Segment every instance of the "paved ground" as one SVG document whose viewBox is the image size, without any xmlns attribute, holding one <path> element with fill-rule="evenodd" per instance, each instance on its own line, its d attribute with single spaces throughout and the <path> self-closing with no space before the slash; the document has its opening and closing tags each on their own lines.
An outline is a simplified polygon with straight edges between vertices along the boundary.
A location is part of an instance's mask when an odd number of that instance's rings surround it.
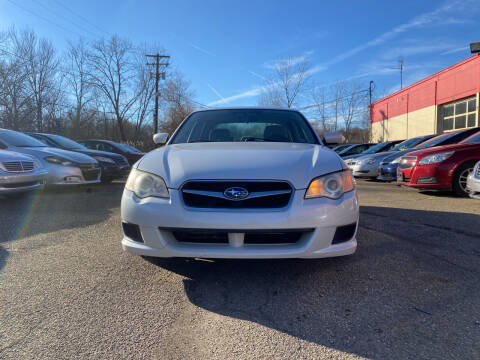
<svg viewBox="0 0 480 360">
<path fill-rule="evenodd" d="M 35 199 L 0 200 L 0 359 L 122 359 L 316 359 L 323 358 L 350 359 L 363 357 L 377 359 L 479 359 L 480 352 L 480 202 L 437 194 L 425 194 L 398 188 L 394 185 L 360 181 L 361 225 L 358 236 L 359 248 L 356 254 L 349 257 L 316 261 L 298 260 L 280 261 L 236 261 L 166 260 L 152 262 L 123 253 L 120 246 L 119 200 L 123 185 L 100 186 L 88 191 L 51 192 Z"/>
</svg>

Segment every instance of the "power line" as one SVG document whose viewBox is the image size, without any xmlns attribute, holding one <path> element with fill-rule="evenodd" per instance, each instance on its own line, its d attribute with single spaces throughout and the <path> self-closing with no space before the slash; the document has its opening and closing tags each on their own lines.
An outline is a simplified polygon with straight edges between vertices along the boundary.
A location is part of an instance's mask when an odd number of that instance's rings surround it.
<svg viewBox="0 0 480 360">
<path fill-rule="evenodd" d="M 75 22 L 71 19 L 60 13 L 54 9 L 50 7 L 46 6 L 46 5 L 39 1 L 36 3 L 48 11 L 51 12 L 57 16 L 74 25 L 79 29 L 84 32 L 87 32 L 91 34 L 96 37 L 99 35 L 82 26 Z"/>
<path fill-rule="evenodd" d="M 77 13 L 67 6 L 61 2 L 57 0 L 54 0 L 56 3 L 68 11 L 72 14 L 76 16 L 80 19 L 87 23 L 101 32 L 109 36 L 110 34 L 106 31 L 101 28 L 94 23 L 88 20 L 88 19 Z"/>
<path fill-rule="evenodd" d="M 78 36 L 81 37 L 81 35 L 77 32 L 66 28 L 58 24 L 43 16 L 38 14 L 31 10 L 23 6 L 18 4 L 11 0 L 7 0 L 7 1 L 26 12 L 27 12 L 37 17 L 65 31 L 69 32 Z"/>
</svg>

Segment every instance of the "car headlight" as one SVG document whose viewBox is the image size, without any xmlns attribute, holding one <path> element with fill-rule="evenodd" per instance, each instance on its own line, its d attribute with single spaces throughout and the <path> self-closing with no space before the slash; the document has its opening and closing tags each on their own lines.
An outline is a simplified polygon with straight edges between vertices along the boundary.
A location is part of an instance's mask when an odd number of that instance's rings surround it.
<svg viewBox="0 0 480 360">
<path fill-rule="evenodd" d="M 399 163 L 401 160 L 402 156 L 400 156 L 396 158 L 392 161 L 390 162 L 393 164 Z"/>
<path fill-rule="evenodd" d="M 355 189 L 355 181 L 350 170 L 341 171 L 316 178 L 311 182 L 305 194 L 305 199 L 324 197 L 333 199 L 337 199 L 341 197 L 344 193 L 351 191 Z"/>
<path fill-rule="evenodd" d="M 43 158 L 48 162 L 54 164 L 67 166 L 72 165 L 72 162 L 66 159 L 56 156 L 50 156 Z"/>
<path fill-rule="evenodd" d="M 454 154 L 454 151 L 449 151 L 451 152 L 447 152 L 435 154 L 427 156 L 420 160 L 421 161 L 417 164 L 419 165 L 423 165 L 439 163 L 444 161 L 450 157 Z"/>
<path fill-rule="evenodd" d="M 168 189 L 163 179 L 156 175 L 146 172 L 135 169 L 132 169 L 126 183 L 126 189 L 133 192 L 137 197 L 141 198 L 152 197 L 169 198 L 169 194 Z"/>
<path fill-rule="evenodd" d="M 115 164 L 115 161 L 110 158 L 99 156 L 93 156 L 93 158 L 100 162 L 104 162 L 108 163 Z"/>
</svg>

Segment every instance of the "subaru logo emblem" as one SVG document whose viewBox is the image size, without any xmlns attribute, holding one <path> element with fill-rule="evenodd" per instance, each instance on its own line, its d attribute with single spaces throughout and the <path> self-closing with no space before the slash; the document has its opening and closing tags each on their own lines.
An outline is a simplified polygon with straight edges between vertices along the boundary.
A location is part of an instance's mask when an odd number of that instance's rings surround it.
<svg viewBox="0 0 480 360">
<path fill-rule="evenodd" d="M 224 192 L 224 196 L 229 199 L 232 200 L 237 201 L 242 200 L 248 197 L 249 193 L 248 190 L 242 187 L 229 187 L 231 188 L 227 188 Z"/>
</svg>

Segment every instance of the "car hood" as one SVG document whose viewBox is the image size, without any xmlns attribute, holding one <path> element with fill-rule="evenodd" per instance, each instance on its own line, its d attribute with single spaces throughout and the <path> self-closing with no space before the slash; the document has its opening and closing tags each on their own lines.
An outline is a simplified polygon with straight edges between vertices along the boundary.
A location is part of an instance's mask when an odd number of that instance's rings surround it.
<svg viewBox="0 0 480 360">
<path fill-rule="evenodd" d="M 123 156 L 118 154 L 113 153 L 104 151 L 85 149 L 72 150 L 74 149 L 70 150 L 67 151 L 69 151 L 76 152 L 88 155 L 89 156 L 101 156 L 109 158 L 114 159 L 120 160 L 123 159 Z"/>
<path fill-rule="evenodd" d="M 241 143 L 202 143 L 169 145 L 153 151 L 145 155 L 137 165 L 138 169 L 161 176 L 170 188 L 179 188 L 184 181 L 195 179 L 261 179 L 284 180 L 288 181 L 297 189 L 303 189 L 307 187 L 312 179 L 318 176 L 341 170 L 347 166 L 333 151 L 319 145 L 292 143 L 277 143 L 243 142 Z"/>
<path fill-rule="evenodd" d="M 0 162 L 7 161 L 32 161 L 33 159 L 31 156 L 17 152 L 14 151 L 0 150 Z"/>
<path fill-rule="evenodd" d="M 374 158 L 376 163 L 377 162 L 380 161 L 389 156 L 393 154 L 395 154 L 400 153 L 397 151 L 388 151 L 384 152 L 381 152 L 372 154 L 368 154 L 364 155 L 360 154 L 362 156 L 360 156 L 356 159 L 359 160 Z"/>
<path fill-rule="evenodd" d="M 48 156 L 56 155 L 76 163 L 86 163 L 90 164 L 93 163 L 97 163 L 97 161 L 91 157 L 87 155 L 81 153 L 50 147 L 18 147 L 13 151 L 17 151 L 21 153 L 32 155 L 42 160 Z"/>
<path fill-rule="evenodd" d="M 428 148 L 414 151 L 411 151 L 410 156 L 427 156 L 432 154 L 436 154 L 444 152 L 466 150 L 474 150 L 480 149 L 480 143 L 467 143 L 459 144 L 452 144 Z"/>
</svg>

